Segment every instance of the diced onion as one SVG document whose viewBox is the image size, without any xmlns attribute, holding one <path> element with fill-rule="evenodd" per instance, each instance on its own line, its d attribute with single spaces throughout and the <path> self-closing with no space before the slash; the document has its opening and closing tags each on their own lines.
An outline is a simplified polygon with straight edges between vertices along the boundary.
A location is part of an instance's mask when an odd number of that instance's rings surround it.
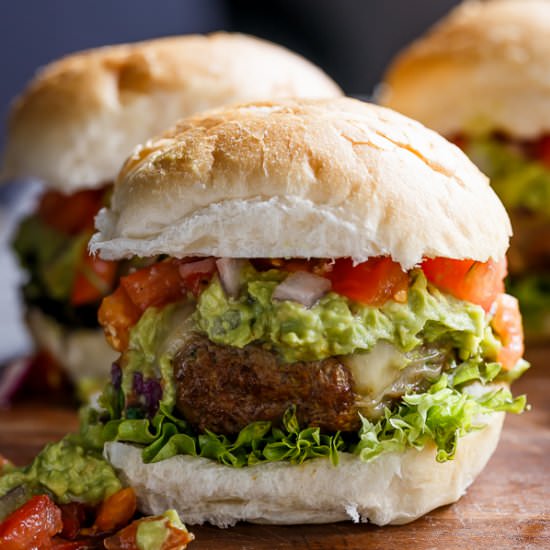
<svg viewBox="0 0 550 550">
<path fill-rule="evenodd" d="M 241 270 L 245 261 L 244 259 L 228 258 L 221 258 L 216 260 L 216 264 L 220 278 L 221 285 L 228 296 L 235 298 L 238 296 L 240 287 L 240 276 Z"/>
<path fill-rule="evenodd" d="M 331 281 L 323 277 L 304 271 L 299 271 L 289 275 L 285 280 L 276 287 L 272 297 L 275 300 L 289 300 L 298 302 L 309 308 L 313 306 L 331 287 Z"/>
</svg>

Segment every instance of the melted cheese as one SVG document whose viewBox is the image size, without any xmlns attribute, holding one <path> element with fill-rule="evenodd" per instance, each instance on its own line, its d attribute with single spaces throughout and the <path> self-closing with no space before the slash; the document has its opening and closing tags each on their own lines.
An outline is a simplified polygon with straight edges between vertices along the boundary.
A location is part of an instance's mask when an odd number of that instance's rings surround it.
<svg viewBox="0 0 550 550">
<path fill-rule="evenodd" d="M 384 409 L 392 400 L 412 390 L 425 379 L 434 380 L 440 375 L 445 353 L 438 350 L 425 350 L 425 354 L 407 354 L 400 351 L 390 343 L 381 341 L 370 352 L 353 354 L 342 358 L 343 362 L 352 374 L 354 382 L 354 390 L 357 396 L 357 404 L 362 415 L 370 419 L 379 418 L 383 413 Z"/>
</svg>

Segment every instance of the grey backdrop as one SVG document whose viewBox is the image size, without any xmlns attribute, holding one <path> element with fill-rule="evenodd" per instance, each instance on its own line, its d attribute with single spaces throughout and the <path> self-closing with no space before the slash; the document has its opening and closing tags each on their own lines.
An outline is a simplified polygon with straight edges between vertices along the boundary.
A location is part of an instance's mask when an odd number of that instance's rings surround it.
<svg viewBox="0 0 550 550">
<path fill-rule="evenodd" d="M 38 67 L 68 52 L 102 45 L 181 33 L 202 32 L 224 29 L 248 32 L 280 42 L 302 53 L 319 64 L 350 94 L 369 94 L 380 77 L 384 67 L 398 49 L 420 34 L 459 0 L 163 0 L 1 0 L 0 33 L 0 59 L 2 67 L 0 85 L 0 119 L 4 121 L 10 101 L 32 76 Z"/>
</svg>

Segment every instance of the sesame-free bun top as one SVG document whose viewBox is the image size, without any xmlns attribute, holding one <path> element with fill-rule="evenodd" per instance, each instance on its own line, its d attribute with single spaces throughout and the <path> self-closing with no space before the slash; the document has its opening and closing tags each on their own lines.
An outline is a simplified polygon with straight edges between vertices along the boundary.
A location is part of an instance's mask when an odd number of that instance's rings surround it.
<svg viewBox="0 0 550 550">
<path fill-rule="evenodd" d="M 334 82 L 318 68 L 301 57 L 275 44 L 240 34 L 215 33 L 207 36 L 191 35 L 99 48 L 74 54 L 54 62 L 42 69 L 13 104 L 9 120 L 2 179 L 31 177 L 41 179 L 49 186 L 65 192 L 100 186 L 115 178 L 121 164 L 135 145 L 172 126 L 179 118 L 229 103 L 294 96 L 319 98 L 338 96 L 341 92 Z"/>
<path fill-rule="evenodd" d="M 381 103 L 420 121 L 444 135 L 498 131 L 519 139 L 532 139 L 550 131 L 550 0 L 494 0 L 485 2 L 470 1 L 460 5 L 425 35 L 402 52 L 388 69 L 380 95 Z"/>
<path fill-rule="evenodd" d="M 176 257 L 210 255 L 224 257 L 351 257 L 360 262 L 372 256 L 390 255 L 407 270 L 426 257 L 470 258 L 478 261 L 504 257 L 511 231 L 508 216 L 486 179 L 458 148 L 418 123 L 385 108 L 347 98 L 327 100 L 285 100 L 253 103 L 216 110 L 183 120 L 174 129 L 136 149 L 123 168 L 115 184 L 110 209 L 103 209 L 95 220 L 98 231 L 91 241 L 91 250 L 108 259 L 166 254 Z"/>
</svg>

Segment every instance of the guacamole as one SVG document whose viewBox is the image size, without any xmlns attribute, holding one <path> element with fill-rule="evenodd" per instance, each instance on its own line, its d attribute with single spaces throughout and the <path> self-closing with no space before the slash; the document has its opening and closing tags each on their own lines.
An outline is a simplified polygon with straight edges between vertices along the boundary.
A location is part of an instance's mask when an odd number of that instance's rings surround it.
<svg viewBox="0 0 550 550">
<path fill-rule="evenodd" d="M 4 475 L 0 476 L 0 497 L 16 487 L 24 485 L 30 494 L 39 494 L 46 493 L 51 495 L 55 501 L 62 504 L 74 501 L 96 504 L 117 491 L 121 489 L 121 485 L 112 467 L 97 452 L 88 450 L 76 443 L 69 436 L 58 442 L 47 445 L 36 457 L 29 467 L 15 470 Z"/>
<path fill-rule="evenodd" d="M 284 276 L 277 270 L 259 273 L 250 266 L 244 273 L 242 291 L 237 299 L 227 298 L 217 277 L 199 297 L 195 318 L 198 329 L 206 333 L 213 342 L 239 347 L 257 342 L 281 355 L 286 362 L 319 360 L 336 355 L 347 355 L 360 351 L 369 351 L 380 341 L 390 342 L 403 351 L 409 351 L 424 343 L 444 343 L 458 349 L 461 360 L 482 354 L 495 359 L 500 345 L 489 330 L 485 313 L 481 307 L 444 294 L 428 283 L 421 269 L 412 271 L 407 303 L 400 303 L 390 300 L 380 308 L 363 305 L 332 292 L 325 295 L 311 309 L 292 301 L 277 301 L 272 299 L 273 291 Z"/>
<path fill-rule="evenodd" d="M 139 522 L 136 533 L 136 543 L 139 550 L 159 550 L 166 541 L 170 535 L 171 531 L 171 527 L 183 532 L 187 533 L 187 529 L 180 519 L 176 511 L 170 508 L 160 516 L 156 516 L 152 518 L 147 518 Z"/>
</svg>

